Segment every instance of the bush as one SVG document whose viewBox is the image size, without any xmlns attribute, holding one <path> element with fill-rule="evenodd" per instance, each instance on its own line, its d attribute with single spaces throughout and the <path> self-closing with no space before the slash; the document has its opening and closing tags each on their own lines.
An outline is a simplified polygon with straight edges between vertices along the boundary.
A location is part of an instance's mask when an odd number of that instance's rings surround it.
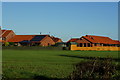
<svg viewBox="0 0 120 80">
<path fill-rule="evenodd" d="M 74 70 L 68 78 L 70 80 L 87 80 L 85 79 L 89 80 L 88 79 L 96 80 L 100 79 L 101 80 L 105 80 L 103 79 L 107 80 L 105 79 L 109 80 L 113 78 L 115 78 L 116 74 L 116 66 L 117 65 L 113 64 L 112 59 L 108 58 L 104 59 L 105 60 L 101 60 L 97 58 L 96 59 L 87 61 L 81 62 L 75 65 L 75 66 Z M 117 76 L 118 78 L 118 75 Z"/>
<path fill-rule="evenodd" d="M 9 42 L 5 42 L 5 46 L 9 46 Z"/>
<path fill-rule="evenodd" d="M 11 46 L 14 46 L 14 42 L 9 42 L 10 47 Z"/>
<path fill-rule="evenodd" d="M 69 47 L 63 47 L 63 50 L 69 50 Z"/>
</svg>

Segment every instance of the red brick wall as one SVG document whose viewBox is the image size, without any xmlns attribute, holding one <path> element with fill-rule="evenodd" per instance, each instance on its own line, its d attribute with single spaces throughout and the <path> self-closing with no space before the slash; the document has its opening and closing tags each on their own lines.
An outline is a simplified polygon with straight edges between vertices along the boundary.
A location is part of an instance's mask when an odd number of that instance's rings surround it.
<svg viewBox="0 0 120 80">
<path fill-rule="evenodd" d="M 42 40 L 40 45 L 45 46 L 54 45 L 56 43 L 48 36 L 47 36 Z"/>
<path fill-rule="evenodd" d="M 12 38 L 16 35 L 12 30 L 6 37 L 6 41 L 7 41 Z"/>
</svg>

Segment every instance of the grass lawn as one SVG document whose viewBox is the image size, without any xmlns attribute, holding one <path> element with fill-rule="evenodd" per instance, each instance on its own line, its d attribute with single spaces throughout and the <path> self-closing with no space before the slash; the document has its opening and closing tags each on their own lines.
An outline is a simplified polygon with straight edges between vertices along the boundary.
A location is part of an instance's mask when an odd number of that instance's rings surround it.
<svg viewBox="0 0 120 80">
<path fill-rule="evenodd" d="M 85 57 L 106 57 L 108 56 L 114 58 L 118 58 L 118 52 L 116 51 L 71 51 L 53 50 L 8 50 L 6 49 L 2 51 L 3 57 L 3 74 L 5 77 L 12 78 L 32 78 L 36 76 L 36 75 L 40 76 L 44 76 L 50 78 L 64 78 L 68 76 L 73 70 L 73 64 L 77 63 L 83 60 L 89 60 Z"/>
</svg>

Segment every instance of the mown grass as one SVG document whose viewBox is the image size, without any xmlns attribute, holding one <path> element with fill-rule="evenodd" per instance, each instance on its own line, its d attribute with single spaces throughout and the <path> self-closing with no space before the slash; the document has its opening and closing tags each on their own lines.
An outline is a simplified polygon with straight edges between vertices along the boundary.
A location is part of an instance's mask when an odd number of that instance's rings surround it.
<svg viewBox="0 0 120 80">
<path fill-rule="evenodd" d="M 50 78 L 56 78 L 60 79 L 61 78 L 65 78 L 70 75 L 70 74 L 73 70 L 73 64 L 75 64 L 81 61 L 89 60 L 88 56 L 89 57 L 99 57 L 104 58 L 109 56 L 110 57 L 114 58 L 114 59 L 119 61 L 118 54 L 120 53 L 116 51 L 72 51 L 54 50 L 8 50 L 6 49 L 2 51 L 3 55 L 3 76 L 9 78 L 33 78 L 37 75 L 38 76 L 44 76 Z"/>
</svg>

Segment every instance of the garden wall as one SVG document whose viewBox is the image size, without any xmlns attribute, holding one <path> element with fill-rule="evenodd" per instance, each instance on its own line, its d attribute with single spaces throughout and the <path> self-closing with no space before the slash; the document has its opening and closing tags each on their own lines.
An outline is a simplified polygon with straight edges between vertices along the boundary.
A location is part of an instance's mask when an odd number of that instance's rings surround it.
<svg viewBox="0 0 120 80">
<path fill-rule="evenodd" d="M 86 50 L 91 51 L 89 50 L 102 51 L 120 51 L 120 47 L 77 47 L 77 45 L 71 45 L 70 50 Z"/>
</svg>

